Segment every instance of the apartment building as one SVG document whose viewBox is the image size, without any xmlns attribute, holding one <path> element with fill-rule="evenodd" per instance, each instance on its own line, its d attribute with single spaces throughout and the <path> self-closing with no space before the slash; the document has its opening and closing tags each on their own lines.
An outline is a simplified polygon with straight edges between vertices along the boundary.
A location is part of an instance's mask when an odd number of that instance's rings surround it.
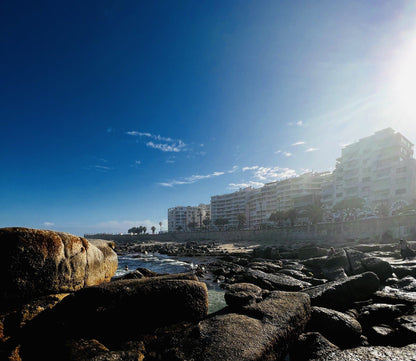
<svg viewBox="0 0 416 361">
<path fill-rule="evenodd" d="M 197 206 L 179 206 L 168 209 L 168 232 L 177 231 L 189 231 L 195 229 L 199 229 L 203 228 L 203 220 L 211 218 L 211 209 L 210 204 L 201 204 Z M 190 227 L 189 224 L 194 224 L 196 227 Z"/>
<path fill-rule="evenodd" d="M 322 184 L 332 175 L 328 172 L 319 173 L 313 172 L 309 172 L 299 176 L 290 178 L 283 180 L 265 184 L 263 187 L 252 193 L 249 199 L 248 210 L 248 223 L 250 228 L 257 228 L 262 224 L 267 222 L 271 214 L 276 211 L 285 211 L 293 208 L 298 209 L 302 209 L 306 207 L 310 204 L 320 199 Z"/>
<path fill-rule="evenodd" d="M 212 196 L 211 199 L 212 224 L 214 224 L 217 219 L 228 219 L 228 226 L 233 228 L 239 226 L 238 217 L 239 214 L 244 214 L 248 219 L 248 201 L 252 193 L 258 191 L 251 187 L 248 187 L 232 193 L 221 195 Z"/>
<path fill-rule="evenodd" d="M 380 203 L 387 203 L 392 210 L 396 209 L 411 202 L 416 199 L 416 161 L 413 157 L 413 144 L 401 134 L 388 127 L 343 148 L 341 156 L 336 162 L 336 167 L 331 178 L 322 186 L 322 202 L 329 208 L 346 198 L 359 197 L 365 200 L 366 207 L 375 210 Z"/>
</svg>

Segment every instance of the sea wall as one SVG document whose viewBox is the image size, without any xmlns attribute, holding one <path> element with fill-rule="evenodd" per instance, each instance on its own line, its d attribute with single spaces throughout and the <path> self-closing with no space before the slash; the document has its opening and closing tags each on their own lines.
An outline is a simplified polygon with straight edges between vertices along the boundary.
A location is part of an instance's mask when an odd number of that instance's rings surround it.
<svg viewBox="0 0 416 361">
<path fill-rule="evenodd" d="M 216 231 L 192 232 L 174 232 L 158 234 L 134 235 L 124 235 L 102 234 L 85 235 L 86 238 L 95 239 L 100 238 L 122 242 L 151 240 L 160 241 L 172 241 L 207 240 L 226 241 L 247 240 L 269 242 L 283 242 L 301 240 L 320 240 L 337 241 L 341 242 L 350 239 L 367 239 L 380 240 L 389 233 L 394 239 L 403 238 L 413 240 L 416 236 L 416 216 L 412 215 L 407 216 L 395 216 L 362 220 L 333 223 L 321 223 L 316 225 L 312 225 L 288 227 L 282 227 L 270 230 Z"/>
</svg>

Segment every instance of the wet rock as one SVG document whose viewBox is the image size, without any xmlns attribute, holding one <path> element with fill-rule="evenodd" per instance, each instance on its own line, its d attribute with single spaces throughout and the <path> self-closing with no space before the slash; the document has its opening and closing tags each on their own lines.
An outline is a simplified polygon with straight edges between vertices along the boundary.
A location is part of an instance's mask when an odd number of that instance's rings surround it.
<svg viewBox="0 0 416 361">
<path fill-rule="evenodd" d="M 0 255 L 0 299 L 3 304 L 11 304 L 50 294 L 71 292 L 81 289 L 82 287 L 94 285 L 110 281 L 117 268 L 117 256 L 113 249 L 114 244 L 112 242 L 97 240 L 91 243 L 84 238 L 71 235 L 67 233 L 23 228 L 2 228 L 0 232 L 0 241 L 2 245 L 2 251 Z"/>
<path fill-rule="evenodd" d="M 341 312 L 321 307 L 313 307 L 312 309 L 311 318 L 307 326 L 308 331 L 313 331 L 318 332 L 328 339 L 329 341 L 342 348 L 357 346 L 360 344 L 360 338 L 362 331 L 361 325 L 357 320 L 346 314 Z"/>
<path fill-rule="evenodd" d="M 225 295 L 225 300 L 228 306 L 233 310 L 240 310 L 244 306 L 261 301 L 262 299 L 262 294 L 263 290 L 259 287 L 249 283 L 240 283 L 236 284 L 228 285 Z"/>
<path fill-rule="evenodd" d="M 391 322 L 394 319 L 405 313 L 409 308 L 406 304 L 394 304 L 396 305 L 388 304 L 384 304 L 376 303 L 368 306 L 364 306 L 361 310 L 361 312 L 358 319 L 363 326 L 369 327 L 373 325 L 377 325 Z"/>
<path fill-rule="evenodd" d="M 310 296 L 312 305 L 317 306 L 325 307 L 337 310 L 343 310 L 348 308 L 354 302 L 369 299 L 379 288 L 379 279 L 373 272 L 367 272 L 362 274 L 350 277 L 344 280 L 329 282 L 325 284 L 316 286 L 302 291 L 306 293 Z"/>
<path fill-rule="evenodd" d="M 339 350 L 337 346 L 333 344 L 318 332 L 309 332 L 300 335 L 297 341 L 290 351 L 290 361 L 307 361 L 312 360 L 319 359 Z"/>
<path fill-rule="evenodd" d="M 194 338 L 185 340 L 185 360 L 193 359 L 199 361 L 224 360 L 237 360 L 242 361 L 266 359 L 282 359 L 290 344 L 295 341 L 303 330 L 309 318 L 310 312 L 310 305 L 308 297 L 300 293 L 274 291 L 264 301 L 248 306 L 245 310 L 246 315 L 233 313 L 217 315 L 202 321 L 193 334 Z"/>
<path fill-rule="evenodd" d="M 358 361 L 356 360 L 365 361 L 384 361 L 388 360 L 401 361 L 406 361 L 413 360 L 416 353 L 416 344 L 414 344 L 399 348 L 384 346 L 362 347 L 341 351 L 337 351 L 323 357 L 317 358 L 316 361 Z"/>
<path fill-rule="evenodd" d="M 246 269 L 243 273 L 238 275 L 235 279 L 239 282 L 255 284 L 261 288 L 269 290 L 296 291 L 298 291 L 304 288 L 311 286 L 311 284 L 307 282 L 301 281 L 287 275 L 283 274 L 270 274 L 257 270 L 250 269 Z"/>
</svg>

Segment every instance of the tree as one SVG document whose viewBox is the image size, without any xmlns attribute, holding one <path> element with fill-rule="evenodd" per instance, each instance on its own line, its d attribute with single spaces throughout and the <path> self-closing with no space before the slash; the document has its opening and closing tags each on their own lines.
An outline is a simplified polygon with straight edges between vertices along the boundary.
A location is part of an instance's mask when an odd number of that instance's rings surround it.
<svg viewBox="0 0 416 361">
<path fill-rule="evenodd" d="M 162 222 L 159 222 L 160 230 L 161 232 L 162 228 Z"/>
<path fill-rule="evenodd" d="M 322 221 L 324 212 L 324 210 L 321 203 L 319 202 L 314 202 L 306 207 L 305 210 L 306 215 L 311 223 L 315 224 Z"/>
<path fill-rule="evenodd" d="M 181 231 L 183 228 L 183 227 L 179 225 L 176 229 L 177 231 Z"/>
<path fill-rule="evenodd" d="M 357 210 L 363 208 L 365 203 L 364 199 L 363 199 L 359 197 L 349 197 L 351 198 L 346 198 L 336 204 L 333 208 L 334 211 L 341 211 L 347 214 L 347 218 L 352 218 Z"/>
<path fill-rule="evenodd" d="M 218 226 L 221 230 L 222 228 L 222 227 L 229 223 L 228 219 L 221 218 L 217 218 L 214 222 L 215 225 Z"/>
<path fill-rule="evenodd" d="M 270 214 L 269 221 L 276 223 L 279 225 L 281 224 L 281 221 L 285 220 L 285 212 L 281 211 L 276 211 Z"/>
<path fill-rule="evenodd" d="M 237 216 L 238 223 L 238 227 L 239 229 L 243 228 L 246 223 L 246 215 L 243 213 L 239 213 Z"/>
<path fill-rule="evenodd" d="M 293 208 L 291 208 L 285 212 L 285 219 L 287 219 L 289 220 L 292 227 L 293 227 L 297 218 L 298 214 L 297 210 Z"/>
<path fill-rule="evenodd" d="M 142 228 L 143 234 L 146 234 L 147 229 L 144 225 Z"/>
<path fill-rule="evenodd" d="M 193 221 L 188 223 L 188 228 L 192 229 L 190 230 L 195 230 L 196 226 L 197 226 L 197 222 Z"/>
<path fill-rule="evenodd" d="M 152 233 L 153 234 L 155 234 L 156 228 L 157 227 L 153 226 L 151 227 Z"/>
<path fill-rule="evenodd" d="M 376 214 L 380 217 L 388 217 L 390 213 L 390 207 L 388 202 L 386 201 L 382 201 L 384 202 L 379 203 L 377 207 L 376 208 Z"/>
<path fill-rule="evenodd" d="M 211 221 L 209 218 L 205 218 L 202 222 L 204 225 L 204 226 L 208 227 L 210 225 Z"/>
</svg>

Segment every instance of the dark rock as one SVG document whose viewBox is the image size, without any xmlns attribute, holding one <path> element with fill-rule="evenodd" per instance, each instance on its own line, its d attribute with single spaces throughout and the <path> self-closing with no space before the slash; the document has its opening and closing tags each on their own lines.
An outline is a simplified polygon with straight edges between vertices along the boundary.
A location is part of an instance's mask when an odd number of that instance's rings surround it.
<svg viewBox="0 0 416 361">
<path fill-rule="evenodd" d="M 338 310 L 343 310 L 348 308 L 354 302 L 369 299 L 379 288 L 379 279 L 373 272 L 367 272 L 362 274 L 350 277 L 344 280 L 329 282 L 325 284 L 306 289 L 302 291 L 306 293 L 310 296 L 312 305 L 325 307 Z"/>
<path fill-rule="evenodd" d="M 252 254 L 254 258 L 256 258 L 275 259 L 276 260 L 281 258 L 280 256 L 279 249 L 275 247 L 258 247 L 254 249 L 253 250 L 253 254 Z"/>
<path fill-rule="evenodd" d="M 299 280 L 309 282 L 309 280 L 313 277 L 305 275 L 303 272 L 297 270 L 289 269 L 283 269 L 278 272 L 279 273 L 284 274 L 292 277 Z"/>
<path fill-rule="evenodd" d="M 243 273 L 238 275 L 235 279 L 239 282 L 246 283 L 251 283 L 256 285 L 264 289 L 271 290 L 294 291 L 298 291 L 304 288 L 311 286 L 311 284 L 307 282 L 301 281 L 289 276 L 282 274 L 270 274 L 257 270 L 250 269 L 246 269 Z"/>
<path fill-rule="evenodd" d="M 367 334 L 369 342 L 373 345 L 380 345 L 384 346 L 391 345 L 396 345 L 397 341 L 397 334 L 396 330 L 392 327 L 388 325 L 377 325 L 372 327 L 368 329 Z"/>
<path fill-rule="evenodd" d="M 361 312 L 358 319 L 363 326 L 368 327 L 372 326 L 386 323 L 390 323 L 394 319 L 405 313 L 409 308 L 406 304 L 394 304 L 396 305 L 388 304 L 384 304 L 376 303 L 368 306 L 364 306 L 361 310 Z"/>
<path fill-rule="evenodd" d="M 416 292 L 416 279 L 413 277 L 411 276 L 407 276 L 396 282 L 396 283 L 391 285 L 391 287 L 396 288 L 405 292 Z"/>
<path fill-rule="evenodd" d="M 339 348 L 328 340 L 318 332 L 309 332 L 300 335 L 297 341 L 291 349 L 290 352 L 290 361 L 306 361 L 318 359 L 326 356 L 334 352 L 339 351 Z"/>
<path fill-rule="evenodd" d="M 368 271 L 374 272 L 379 278 L 381 282 L 392 276 L 392 270 L 391 265 L 387 262 L 379 258 L 369 256 L 364 253 L 351 249 L 346 249 L 346 252 L 349 263 L 349 268 L 346 273 L 353 274 L 359 274 Z"/>
<path fill-rule="evenodd" d="M 240 310 L 242 307 L 262 300 L 262 289 L 259 287 L 249 283 L 239 283 L 237 284 L 228 285 L 225 295 L 225 300 L 227 304 L 231 309 L 236 310 Z"/>
<path fill-rule="evenodd" d="M 95 239 L 94 244 L 81 237 L 74 236 L 67 233 L 23 228 L 2 228 L 0 232 L 0 241 L 2 245 L 2 251 L 0 255 L 0 288 L 1 292 L 0 299 L 3 304 L 8 303 L 20 302 L 45 295 L 59 293 L 73 292 L 85 286 L 95 285 L 110 281 L 117 268 L 117 254 L 113 251 L 114 243 Z"/>
<path fill-rule="evenodd" d="M 416 344 L 413 344 L 400 348 L 384 346 L 364 347 L 360 347 L 352 349 L 341 351 L 337 351 L 323 357 L 317 358 L 316 361 L 384 361 L 388 360 L 395 361 L 407 361 L 415 359 L 416 349 Z"/>
<path fill-rule="evenodd" d="M 379 303 L 402 304 L 412 305 L 416 304 L 416 292 L 407 292 L 387 286 L 380 291 L 375 292 L 373 296 L 374 302 Z"/>
<path fill-rule="evenodd" d="M 270 262 L 252 262 L 248 264 L 248 266 L 249 268 L 262 271 L 266 273 L 275 273 L 281 270 L 282 267 L 281 264 L 279 265 L 274 264 Z"/>
<path fill-rule="evenodd" d="M 307 331 L 314 331 L 318 332 L 328 339 L 329 341 L 342 348 L 346 348 L 356 346 L 360 344 L 360 338 L 362 331 L 361 325 L 357 320 L 346 314 L 341 312 L 321 307 L 313 307 L 312 309 L 311 318 L 307 326 Z"/>
<path fill-rule="evenodd" d="M 416 277 L 416 265 L 411 266 L 399 265 L 393 265 L 392 268 L 393 272 L 397 275 L 398 278 L 402 278 L 408 276 Z"/>
<path fill-rule="evenodd" d="M 346 254 L 344 250 L 343 250 L 334 254 L 324 257 L 310 258 L 301 262 L 312 271 L 314 275 L 320 276 L 329 280 L 335 280 L 342 279 L 347 277 L 345 271 L 349 266 L 348 260 Z"/>
<path fill-rule="evenodd" d="M 239 314 L 233 313 L 217 315 L 200 322 L 194 333 L 194 338 L 184 341 L 185 355 L 184 359 L 188 360 L 192 359 L 200 361 L 223 360 L 233 360 L 246 361 L 250 360 L 280 359 L 286 352 L 290 344 L 295 341 L 303 330 L 310 316 L 310 305 L 308 297 L 300 293 L 282 292 L 276 291 L 271 293 L 268 297 L 261 302 L 248 306 L 245 312 L 251 315 L 256 315 L 256 319 L 245 314 Z"/>
<path fill-rule="evenodd" d="M 326 256 L 328 255 L 329 251 L 328 249 L 323 248 L 315 246 L 306 246 L 300 248 L 296 251 L 298 258 L 302 260 L 312 258 Z"/>
<path fill-rule="evenodd" d="M 395 326 L 397 327 L 400 339 L 403 345 L 404 344 L 414 343 L 416 339 L 416 314 L 411 314 L 413 315 L 408 315 L 402 316 L 396 319 L 395 322 Z"/>
</svg>

